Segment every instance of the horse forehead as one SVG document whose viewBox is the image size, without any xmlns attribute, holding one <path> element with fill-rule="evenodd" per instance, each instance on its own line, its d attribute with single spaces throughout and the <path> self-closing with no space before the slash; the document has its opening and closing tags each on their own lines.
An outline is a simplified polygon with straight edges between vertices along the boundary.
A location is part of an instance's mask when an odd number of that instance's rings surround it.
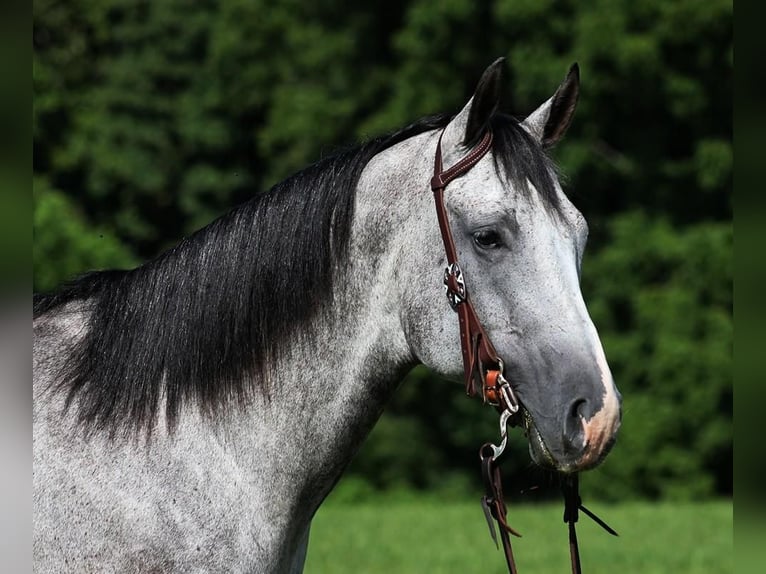
<svg viewBox="0 0 766 574">
<path fill-rule="evenodd" d="M 460 217 L 485 219 L 500 218 L 507 215 L 526 214 L 529 218 L 544 213 L 545 209 L 539 198 L 539 194 L 533 189 L 529 189 L 529 193 L 523 193 L 503 177 L 499 176 L 491 160 L 481 162 L 470 172 L 458 180 L 459 184 L 454 186 L 453 192 L 445 198 L 453 211 Z M 531 186 L 529 182 L 525 184 Z"/>
</svg>

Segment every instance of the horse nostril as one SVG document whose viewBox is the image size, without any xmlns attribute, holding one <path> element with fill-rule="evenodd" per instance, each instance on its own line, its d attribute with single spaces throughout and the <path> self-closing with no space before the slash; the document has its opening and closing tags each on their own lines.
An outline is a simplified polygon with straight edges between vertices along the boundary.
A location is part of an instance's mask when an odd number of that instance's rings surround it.
<svg viewBox="0 0 766 574">
<path fill-rule="evenodd" d="M 563 443 L 565 451 L 569 453 L 580 453 L 585 447 L 584 430 L 583 425 L 587 404 L 587 400 L 582 398 L 574 400 L 569 407 L 564 422 Z"/>
<path fill-rule="evenodd" d="M 587 402 L 587 399 L 576 399 L 572 404 L 570 410 L 570 417 L 576 419 L 580 418 L 584 418 L 583 410 Z"/>
</svg>

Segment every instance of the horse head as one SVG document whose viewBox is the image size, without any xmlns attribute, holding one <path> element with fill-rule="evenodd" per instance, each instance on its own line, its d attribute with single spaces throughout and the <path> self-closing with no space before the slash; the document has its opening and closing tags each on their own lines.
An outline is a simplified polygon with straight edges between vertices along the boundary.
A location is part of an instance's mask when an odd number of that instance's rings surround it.
<svg viewBox="0 0 766 574">
<path fill-rule="evenodd" d="M 597 333 L 585 305 L 579 285 L 581 263 L 588 233 L 586 221 L 563 192 L 554 167 L 546 152 L 561 139 L 571 121 L 578 99 L 579 71 L 575 64 L 552 97 L 521 122 L 498 112 L 502 65 L 500 59 L 486 70 L 471 100 L 445 127 L 441 136 L 441 150 L 445 169 L 464 157 L 489 129 L 493 134 L 492 148 L 472 169 L 445 186 L 444 203 L 467 291 L 484 330 L 505 366 L 505 374 L 522 406 L 517 419 L 528 435 L 531 458 L 537 463 L 566 473 L 595 467 L 609 452 L 621 423 L 621 403 Z M 403 233 L 410 250 L 401 263 L 416 280 L 405 293 L 404 327 L 409 345 L 417 358 L 436 372 L 451 378 L 463 376 L 458 320 L 444 297 L 441 280 L 446 259 L 430 194 L 425 186 Z M 436 143 L 435 134 L 425 141 L 432 158 Z"/>
</svg>

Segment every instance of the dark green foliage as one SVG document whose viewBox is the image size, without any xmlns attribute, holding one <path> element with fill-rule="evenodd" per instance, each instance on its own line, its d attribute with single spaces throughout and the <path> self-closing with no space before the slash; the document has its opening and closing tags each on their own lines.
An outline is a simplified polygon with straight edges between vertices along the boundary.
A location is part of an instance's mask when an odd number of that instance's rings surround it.
<svg viewBox="0 0 766 574">
<path fill-rule="evenodd" d="M 732 455 L 732 387 L 731 382 L 733 335 L 732 265 L 733 231 L 730 223 L 703 223 L 680 230 L 672 227 L 665 218 L 651 218 L 640 212 L 630 212 L 614 218 L 609 225 L 609 243 L 585 263 L 583 287 L 594 321 L 599 325 L 613 371 L 623 395 L 624 424 L 617 447 L 605 466 L 586 481 L 600 495 L 617 497 L 634 492 L 673 498 L 695 497 L 731 491 Z"/>
<path fill-rule="evenodd" d="M 118 241 L 110 231 L 89 226 L 85 222 L 82 215 L 69 197 L 60 191 L 51 189 L 45 179 L 41 177 L 34 180 L 35 207 L 33 224 L 34 240 L 34 270 L 35 284 L 38 290 L 54 289 L 64 278 L 70 279 L 90 269 L 110 267 L 131 268 L 140 262 L 127 247 Z"/>
<path fill-rule="evenodd" d="M 580 62 L 582 88 L 578 110 L 565 140 L 555 150 L 571 198 L 590 221 L 591 237 L 583 268 L 583 289 L 625 401 L 623 433 L 613 453 L 601 469 L 583 478 L 583 487 L 591 495 L 689 498 L 731 492 L 732 219 L 732 4 L 730 0 L 629 1 L 515 0 L 430 2 L 423 0 L 360 3 L 336 0 L 308 3 L 291 0 L 108 0 L 37 1 L 34 6 L 35 288 L 45 290 L 87 269 L 130 266 L 155 254 L 227 210 L 343 144 L 377 135 L 431 113 L 457 110 L 472 91 L 483 68 L 499 56 L 507 57 L 509 78 L 503 92 L 505 109 L 523 117 L 551 95 L 573 61 Z M 459 385 L 449 388 L 419 368 L 408 379 L 350 471 L 380 489 L 395 486 L 454 489 L 476 479 L 476 453 L 482 441 L 498 439 L 493 411 L 465 399 Z M 556 484 L 554 479 L 530 469 L 523 440 L 515 439 L 505 468 L 515 487 Z"/>
</svg>

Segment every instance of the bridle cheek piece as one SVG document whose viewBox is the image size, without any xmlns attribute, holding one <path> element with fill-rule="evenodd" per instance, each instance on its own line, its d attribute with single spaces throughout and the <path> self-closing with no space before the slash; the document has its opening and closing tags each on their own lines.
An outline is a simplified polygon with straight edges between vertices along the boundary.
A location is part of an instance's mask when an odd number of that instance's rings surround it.
<svg viewBox="0 0 766 574">
<path fill-rule="evenodd" d="M 487 443 L 479 450 L 485 493 L 481 501 L 492 539 L 497 543 L 495 527 L 497 523 L 509 572 L 517 574 L 509 534 L 520 536 L 506 521 L 507 509 L 503 495 L 500 467 L 495 463 L 507 445 L 507 424 L 519 410 L 520 404 L 510 384 L 504 376 L 504 365 L 478 319 L 469 295 L 462 269 L 459 264 L 444 202 L 444 190 L 449 183 L 469 171 L 488 153 L 492 145 L 492 132 L 487 130 L 479 143 L 450 168 L 443 170 L 441 145 L 443 130 L 438 140 L 431 183 L 440 231 L 446 254 L 447 264 L 444 273 L 444 287 L 449 304 L 458 315 L 466 394 L 471 397 L 480 395 L 484 403 L 495 407 L 500 413 L 501 445 Z M 576 474 L 564 476 L 562 487 L 565 503 L 564 522 L 569 525 L 570 558 L 573 574 L 580 574 L 581 570 L 575 527 L 580 509 L 614 536 L 618 534 L 582 505 L 578 492 L 578 478 Z"/>
<path fill-rule="evenodd" d="M 466 173 L 480 161 L 492 147 L 492 133 L 488 130 L 479 143 L 464 157 L 445 171 L 442 164 L 441 143 L 443 132 L 440 136 L 435 155 L 434 172 L 431 182 L 441 234 L 447 258 L 447 265 L 444 272 L 444 285 L 447 298 L 452 309 L 458 314 L 466 393 L 470 396 L 480 394 L 484 402 L 513 414 L 519 410 L 519 403 L 510 385 L 503 375 L 504 366 L 489 338 L 482 327 L 469 296 L 461 268 L 459 264 L 444 202 L 444 190 L 448 183 Z"/>
</svg>

